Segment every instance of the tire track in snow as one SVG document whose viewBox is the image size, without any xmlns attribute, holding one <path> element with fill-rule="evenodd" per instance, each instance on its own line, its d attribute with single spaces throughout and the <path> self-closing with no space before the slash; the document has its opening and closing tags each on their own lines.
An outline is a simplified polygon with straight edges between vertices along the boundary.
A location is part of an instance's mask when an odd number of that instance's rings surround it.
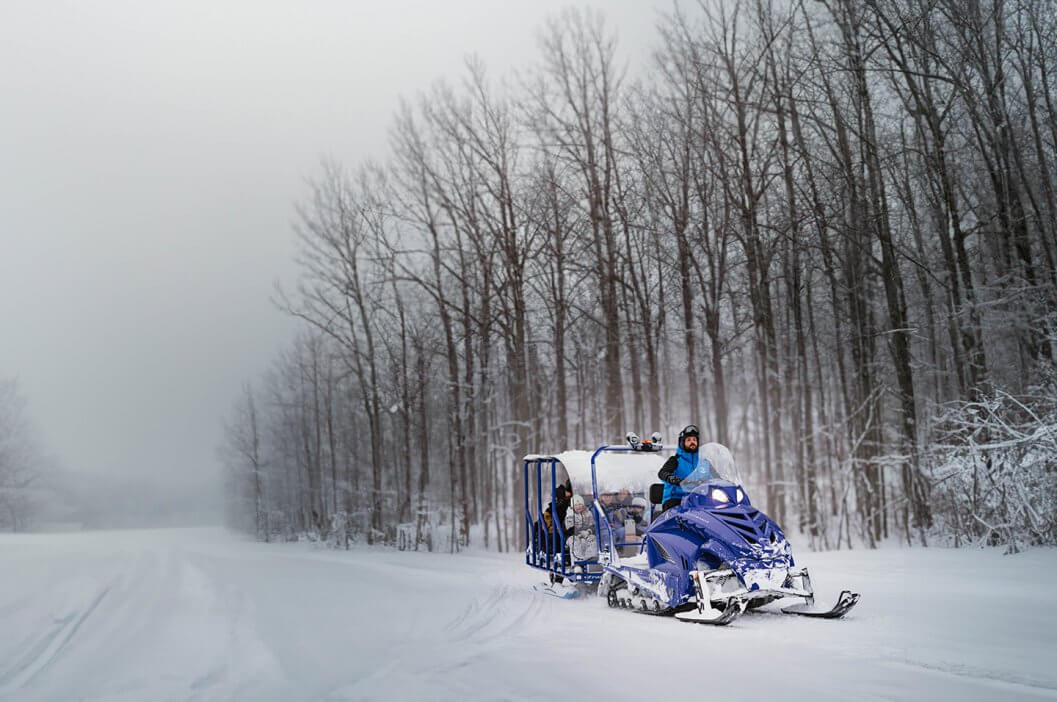
<svg viewBox="0 0 1057 702">
<path fill-rule="evenodd" d="M 322 699 L 349 701 L 408 698 L 422 698 L 426 694 L 435 699 L 474 699 L 475 695 L 471 681 L 463 671 L 481 665 L 483 658 L 488 656 L 496 641 L 508 638 L 511 633 L 522 628 L 525 623 L 538 617 L 542 610 L 550 604 L 543 597 L 508 584 L 498 584 L 470 599 L 450 620 L 433 629 L 421 631 L 414 641 L 406 641 L 387 658 L 385 664 L 353 683 L 331 691 Z M 394 687 L 394 679 L 400 682 Z"/>
<path fill-rule="evenodd" d="M 154 641 L 160 650 L 174 651 L 183 660 L 182 664 L 168 671 L 174 681 L 165 692 L 165 698 L 176 697 L 186 700 L 254 699 L 255 686 L 265 682 L 278 688 L 284 683 L 278 676 L 279 663 L 272 651 L 259 636 L 255 624 L 257 618 L 256 607 L 245 591 L 232 583 L 222 584 L 210 567 L 210 562 L 200 554 L 178 547 L 171 552 L 174 586 L 166 602 L 174 614 L 157 620 L 161 626 Z M 204 641 L 189 648 L 187 642 L 200 636 Z M 158 694 L 153 688 L 150 695 Z"/>
<path fill-rule="evenodd" d="M 891 660 L 887 663 L 893 667 L 908 668 L 933 674 L 980 684 L 984 686 L 1029 693 L 1050 699 L 1057 699 L 1057 688 L 1043 683 L 1020 679 L 998 672 L 994 672 L 956 664 L 936 664 L 907 660 Z"/>
<path fill-rule="evenodd" d="M 57 620 L 54 626 L 39 637 L 28 647 L 25 654 L 19 658 L 6 670 L 0 674 L 0 695 L 6 695 L 23 687 L 58 658 L 61 653 L 76 635 L 79 629 L 98 607 L 110 591 L 112 584 L 100 590 L 85 609 L 79 612 L 73 612 Z"/>
<path fill-rule="evenodd" d="M 504 637 L 508 634 L 519 628 L 524 624 L 537 618 L 543 610 L 545 605 L 543 598 L 536 596 L 529 597 L 529 605 L 512 618 L 509 623 L 502 627 L 487 639 L 487 642 L 500 637 Z"/>
<path fill-rule="evenodd" d="M 509 587 L 502 585 L 494 587 L 482 602 L 475 598 L 444 628 L 453 634 L 452 642 L 469 641 L 476 633 L 490 624 L 500 615 L 502 609 L 500 605 L 508 594 Z"/>
<path fill-rule="evenodd" d="M 522 627 L 525 623 L 534 619 L 541 613 L 546 604 L 542 596 L 526 595 L 508 585 L 498 585 L 492 589 L 487 597 L 483 600 L 474 599 L 454 618 L 446 625 L 445 630 L 452 635 L 451 642 L 468 643 L 487 643 L 504 636 Z M 519 605 L 524 599 L 524 606 L 514 606 Z"/>
</svg>

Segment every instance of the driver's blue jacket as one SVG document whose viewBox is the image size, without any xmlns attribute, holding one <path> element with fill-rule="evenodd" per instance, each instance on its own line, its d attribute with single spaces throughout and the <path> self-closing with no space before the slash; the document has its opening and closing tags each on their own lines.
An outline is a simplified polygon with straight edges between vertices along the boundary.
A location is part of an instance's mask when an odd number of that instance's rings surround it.
<svg viewBox="0 0 1057 702">
<path fill-rule="evenodd" d="M 672 499 L 680 499 L 688 493 L 681 486 L 672 484 L 668 481 L 672 475 L 682 480 L 698 469 L 698 465 L 700 460 L 698 452 L 688 452 L 681 445 L 672 457 L 667 460 L 660 470 L 658 476 L 664 483 L 662 505 Z M 698 477 L 709 478 L 711 465 L 705 458 Z"/>
</svg>

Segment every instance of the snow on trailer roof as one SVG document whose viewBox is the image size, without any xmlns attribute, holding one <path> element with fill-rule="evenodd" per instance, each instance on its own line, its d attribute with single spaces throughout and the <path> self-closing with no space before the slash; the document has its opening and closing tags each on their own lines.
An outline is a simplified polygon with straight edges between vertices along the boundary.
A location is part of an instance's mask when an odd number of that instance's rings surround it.
<svg viewBox="0 0 1057 702">
<path fill-rule="evenodd" d="M 598 488 L 599 494 L 611 491 L 615 492 L 625 488 L 633 492 L 647 493 L 650 484 L 659 481 L 658 473 L 665 460 L 674 452 L 674 447 L 665 447 L 657 451 L 628 451 L 626 446 L 612 445 L 613 451 L 603 451 L 596 460 Z M 592 494 L 591 457 L 594 451 L 572 450 L 552 455 L 526 455 L 523 460 L 528 462 L 556 460 L 564 466 L 572 483 L 574 492 L 582 494 Z M 699 454 L 711 464 L 712 475 L 740 484 L 744 482 L 729 449 L 721 444 L 710 442 L 700 446 Z"/>
<path fill-rule="evenodd" d="M 596 459 L 596 475 L 599 494 L 627 489 L 633 492 L 645 493 L 652 483 L 658 482 L 658 471 L 674 449 L 665 448 L 659 451 L 603 451 Z M 571 450 L 552 455 L 528 455 L 522 460 L 530 462 L 556 460 L 564 466 L 572 483 L 574 492 L 581 494 L 592 494 L 591 458 L 595 451 Z M 614 449 L 626 449 L 622 446 L 613 446 Z"/>
</svg>

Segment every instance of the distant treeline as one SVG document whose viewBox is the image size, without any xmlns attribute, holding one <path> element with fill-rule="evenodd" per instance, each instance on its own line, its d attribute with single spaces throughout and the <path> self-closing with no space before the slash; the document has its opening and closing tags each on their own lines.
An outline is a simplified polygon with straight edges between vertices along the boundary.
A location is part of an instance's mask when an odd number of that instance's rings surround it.
<svg viewBox="0 0 1057 702">
<path fill-rule="evenodd" d="M 301 279 L 295 290 L 277 290 L 280 307 L 305 321 L 305 330 L 239 402 L 227 428 L 231 521 L 263 538 L 298 535 L 420 545 L 443 521 L 452 549 L 477 538 L 499 550 L 522 547 L 519 456 L 619 441 L 627 430 L 673 432 L 688 421 L 735 451 L 756 504 L 820 549 L 895 539 L 910 543 L 1057 543 L 1057 3 L 1052 0 L 825 0 L 821 2 L 711 1 L 659 18 L 655 60 L 632 80 L 602 17 L 569 9 L 542 27 L 538 63 L 498 81 L 472 60 L 464 75 L 400 106 L 391 128 L 391 159 L 350 169 L 326 164 L 300 212 Z"/>
</svg>

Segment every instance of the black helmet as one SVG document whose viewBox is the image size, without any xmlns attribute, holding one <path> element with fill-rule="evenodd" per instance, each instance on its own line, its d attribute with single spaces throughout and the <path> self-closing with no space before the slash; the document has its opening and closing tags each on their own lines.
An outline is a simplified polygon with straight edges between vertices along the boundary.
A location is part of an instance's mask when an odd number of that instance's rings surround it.
<svg viewBox="0 0 1057 702">
<path fill-rule="evenodd" d="M 685 438 L 689 436 L 699 437 L 699 431 L 696 425 L 691 424 L 683 428 L 678 437 L 678 448 L 685 450 L 683 443 Z"/>
</svg>

